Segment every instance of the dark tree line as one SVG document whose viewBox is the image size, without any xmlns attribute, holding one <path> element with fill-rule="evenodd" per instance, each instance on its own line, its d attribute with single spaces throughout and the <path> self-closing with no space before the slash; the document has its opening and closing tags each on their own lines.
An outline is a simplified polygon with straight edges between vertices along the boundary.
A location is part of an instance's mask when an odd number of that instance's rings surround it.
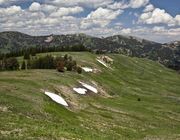
<svg viewBox="0 0 180 140">
<path fill-rule="evenodd" d="M 57 47 L 58 46 L 51 47 L 39 47 L 35 46 L 30 48 L 25 48 L 14 51 L 13 51 L 9 53 L 4 54 L 0 53 L 0 59 L 3 59 L 4 57 L 8 58 L 10 57 L 14 57 L 25 56 L 26 59 L 28 56 L 29 55 L 34 56 L 38 53 L 56 52 L 65 52 L 63 51 L 69 52 L 71 51 L 76 52 L 87 51 L 91 51 L 91 50 L 87 48 L 83 45 L 73 45 L 75 46 Z"/>
<path fill-rule="evenodd" d="M 32 59 L 24 59 L 24 60 L 21 65 L 21 69 L 23 70 L 24 69 L 58 69 L 56 70 L 60 72 L 71 71 L 77 71 L 78 73 L 82 73 L 82 71 L 81 67 L 77 66 L 77 62 L 70 56 L 68 56 L 67 54 L 63 57 L 54 57 L 51 55 L 45 55 L 47 56 L 36 58 L 38 57 L 32 57 Z"/>
<path fill-rule="evenodd" d="M 63 57 L 54 57 L 50 55 L 45 55 L 47 56 L 36 58 L 38 57 L 29 58 L 31 57 L 23 57 L 27 59 L 24 59 L 21 65 L 19 64 L 18 60 L 14 57 L 8 58 L 4 58 L 1 60 L 0 61 L 0 71 L 9 70 L 15 70 L 22 69 L 20 70 L 31 69 L 58 69 L 56 70 L 60 72 L 71 71 L 75 71 L 79 73 L 82 73 L 82 68 L 79 66 L 78 66 L 76 61 L 70 56 L 68 56 L 67 54 Z"/>
<path fill-rule="evenodd" d="M 0 71 L 9 70 L 18 70 L 19 68 L 19 63 L 15 57 L 10 57 L 12 58 L 4 58 L 1 60 L 0 61 Z"/>
</svg>

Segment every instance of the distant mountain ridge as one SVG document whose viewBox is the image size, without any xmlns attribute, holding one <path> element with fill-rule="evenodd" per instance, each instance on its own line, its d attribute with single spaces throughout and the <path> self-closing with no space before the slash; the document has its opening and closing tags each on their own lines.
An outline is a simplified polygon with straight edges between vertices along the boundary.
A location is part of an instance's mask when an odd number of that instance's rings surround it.
<svg viewBox="0 0 180 140">
<path fill-rule="evenodd" d="M 0 51 L 1 53 L 8 52 L 31 47 L 38 47 L 36 46 L 43 47 L 61 47 L 77 45 L 81 44 L 90 49 L 93 51 L 97 51 L 97 50 L 105 52 L 111 52 L 120 53 L 125 55 L 134 57 L 147 58 L 152 60 L 157 61 L 168 67 L 179 70 L 180 68 L 180 41 L 177 41 L 163 44 L 143 39 L 131 36 L 116 35 L 104 38 L 100 38 L 91 36 L 84 34 L 74 34 L 60 35 L 38 36 L 31 36 L 23 33 L 17 32 L 1 32 L 0 35 Z"/>
</svg>

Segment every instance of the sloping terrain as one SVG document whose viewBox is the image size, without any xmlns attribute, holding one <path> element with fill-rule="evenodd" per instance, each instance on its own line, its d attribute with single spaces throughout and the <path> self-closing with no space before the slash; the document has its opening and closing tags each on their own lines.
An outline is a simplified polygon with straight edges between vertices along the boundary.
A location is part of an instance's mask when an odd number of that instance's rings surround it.
<svg viewBox="0 0 180 140">
<path fill-rule="evenodd" d="M 125 36 L 119 35 L 111 36 L 106 38 L 102 38 L 94 37 L 83 34 L 75 34 L 61 35 L 39 36 L 32 36 L 17 32 L 1 32 L 0 35 L 0 53 L 3 53 L 15 51 L 27 48 L 36 47 L 44 47 L 42 48 L 51 47 L 65 47 L 77 45 L 83 45 L 87 48 L 93 51 L 95 51 L 99 50 L 105 52 L 114 52 L 130 56 L 142 58 L 147 58 L 159 62 L 167 67 L 172 68 L 178 70 L 180 69 L 180 45 L 178 41 L 165 44 L 162 44 L 135 37 L 131 36 Z"/>
<path fill-rule="evenodd" d="M 147 140 L 160 139 L 164 140 L 171 139 L 180 139 L 180 76 L 174 71 L 166 68 L 159 64 L 149 60 L 129 57 L 117 54 L 111 54 L 109 55 L 114 61 L 110 68 L 106 68 L 96 60 L 97 55 L 89 53 L 73 53 L 68 53 L 81 65 L 98 69 L 98 73 L 85 73 L 79 74 L 72 72 L 59 73 L 54 70 L 33 70 L 0 72 L 0 139 L 16 139 L 20 140 L 29 139 L 79 139 L 86 140 L 99 139 L 104 140 L 135 139 L 139 140 L 143 139 Z M 79 81 L 93 85 L 98 89 L 98 93 L 87 92 L 87 95 L 80 95 L 74 92 L 72 88 L 79 86 Z M 54 102 L 43 93 L 42 90 L 47 90 L 61 95 L 68 102 L 69 107 L 62 106 Z M 64 54 L 59 52 L 50 54 L 56 56 Z M 19 61 L 23 60 L 20 56 Z M 40 56 L 45 54 L 37 54 Z"/>
</svg>

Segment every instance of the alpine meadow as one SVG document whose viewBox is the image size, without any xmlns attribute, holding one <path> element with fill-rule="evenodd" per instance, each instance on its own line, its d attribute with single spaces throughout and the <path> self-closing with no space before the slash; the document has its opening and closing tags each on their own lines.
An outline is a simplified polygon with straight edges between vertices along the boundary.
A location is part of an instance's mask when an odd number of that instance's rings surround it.
<svg viewBox="0 0 180 140">
<path fill-rule="evenodd" d="M 157 0 L 95 0 L 91 1 L 85 0 L 31 0 L 27 1 L 17 0 L 0 0 L 0 140 L 180 140 L 180 8 L 179 10 L 180 1 L 176 0 L 172 1 Z"/>
</svg>

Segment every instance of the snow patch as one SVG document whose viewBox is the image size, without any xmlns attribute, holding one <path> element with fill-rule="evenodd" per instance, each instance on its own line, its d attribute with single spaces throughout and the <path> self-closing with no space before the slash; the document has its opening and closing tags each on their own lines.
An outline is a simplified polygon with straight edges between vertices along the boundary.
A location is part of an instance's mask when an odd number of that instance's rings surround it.
<svg viewBox="0 0 180 140">
<path fill-rule="evenodd" d="M 101 60 L 97 59 L 97 61 L 103 65 L 108 68 L 107 64 Z"/>
<path fill-rule="evenodd" d="M 88 67 L 82 67 L 82 69 L 86 72 L 93 72 L 93 69 Z"/>
<path fill-rule="evenodd" d="M 46 38 L 45 42 L 48 43 L 52 42 L 53 38 L 53 36 L 50 36 Z"/>
<path fill-rule="evenodd" d="M 49 96 L 52 100 L 59 104 L 60 104 L 64 106 L 68 106 L 67 102 L 60 96 L 56 94 L 49 92 L 45 91 L 45 95 Z"/>
<path fill-rule="evenodd" d="M 95 93 L 98 93 L 98 90 L 92 86 L 82 82 L 79 82 L 82 86 L 91 91 Z"/>
<path fill-rule="evenodd" d="M 83 88 L 73 88 L 73 90 L 79 94 L 83 95 L 86 94 L 87 90 Z"/>
</svg>

